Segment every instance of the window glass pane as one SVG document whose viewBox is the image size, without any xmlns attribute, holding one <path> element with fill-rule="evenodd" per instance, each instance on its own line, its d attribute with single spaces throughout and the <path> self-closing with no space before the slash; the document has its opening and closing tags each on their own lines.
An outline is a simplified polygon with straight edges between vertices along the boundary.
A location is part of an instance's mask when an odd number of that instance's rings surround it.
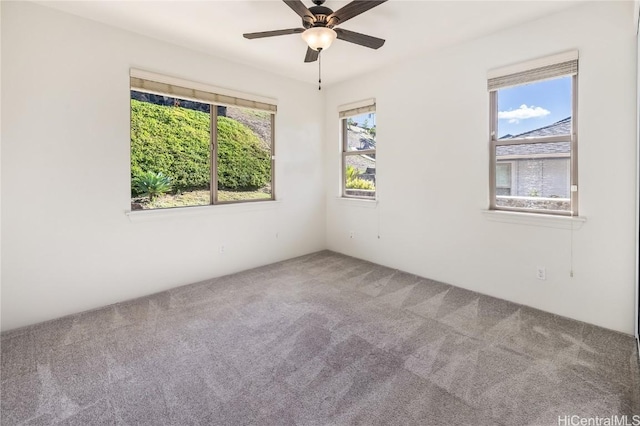
<svg viewBox="0 0 640 426">
<path fill-rule="evenodd" d="M 572 96 L 572 76 L 557 78 L 498 90 L 497 96 L 498 102 L 498 139 L 508 139 L 516 137 L 539 137 L 565 135 L 571 134 Z"/>
<path fill-rule="evenodd" d="M 344 196 L 349 197 L 375 198 L 376 172 L 376 156 L 374 151 L 366 154 L 356 152 L 367 150 L 371 151 L 376 149 L 376 116 L 375 112 L 370 112 L 351 117 L 345 118 L 347 127 L 345 144 L 344 148 L 347 153 L 344 166 Z"/>
<path fill-rule="evenodd" d="M 347 118 L 347 141 L 346 150 L 348 151 L 367 150 L 376 149 L 376 114 L 373 112 L 359 115 Z"/>
<path fill-rule="evenodd" d="M 511 184 L 512 180 L 511 167 L 511 163 L 498 162 L 496 165 L 496 195 L 511 195 Z"/>
<path fill-rule="evenodd" d="M 210 105 L 197 102 L 134 91 L 131 91 L 131 210 L 206 205 L 210 203 Z"/>
<path fill-rule="evenodd" d="M 238 107 L 218 107 L 217 135 L 218 153 L 217 151 L 218 202 L 257 200 L 272 199 L 271 176 L 272 136 L 272 126 L 271 113 Z"/>
<path fill-rule="evenodd" d="M 570 142 L 522 144 L 496 147 L 496 206 L 501 207 L 524 208 L 529 209 L 570 211 Z M 509 186 L 508 195 L 504 189 Z"/>
<path fill-rule="evenodd" d="M 375 198 L 376 168 L 375 159 L 368 155 L 352 154 L 346 156 L 344 175 L 345 183 L 345 196 L 362 197 Z"/>
</svg>

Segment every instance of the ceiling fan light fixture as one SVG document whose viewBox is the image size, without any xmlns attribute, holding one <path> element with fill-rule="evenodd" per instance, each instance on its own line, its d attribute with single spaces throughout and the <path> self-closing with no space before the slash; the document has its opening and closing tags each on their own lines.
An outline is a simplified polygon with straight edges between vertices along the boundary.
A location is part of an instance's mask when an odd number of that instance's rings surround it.
<svg viewBox="0 0 640 426">
<path fill-rule="evenodd" d="M 304 31 L 301 35 L 303 39 L 308 45 L 312 49 L 317 51 L 320 50 L 324 50 L 328 49 L 336 38 L 337 34 L 333 29 L 325 27 L 313 27 Z"/>
</svg>

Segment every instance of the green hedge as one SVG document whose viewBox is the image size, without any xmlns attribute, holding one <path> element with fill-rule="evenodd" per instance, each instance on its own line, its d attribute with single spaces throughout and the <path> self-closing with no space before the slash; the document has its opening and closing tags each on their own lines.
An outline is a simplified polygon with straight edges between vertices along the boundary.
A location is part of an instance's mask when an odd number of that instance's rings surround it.
<svg viewBox="0 0 640 426">
<path fill-rule="evenodd" d="M 261 188 L 268 184 L 271 178 L 271 163 L 270 152 L 262 148 L 260 140 L 252 130 L 235 120 L 225 117 L 218 117 L 218 139 L 219 145 L 218 160 L 218 188 L 230 190 L 253 190 Z"/>
<path fill-rule="evenodd" d="M 208 188 L 210 179 L 209 154 L 210 117 L 208 113 L 177 107 L 163 106 L 135 100 L 131 100 L 131 176 L 132 180 L 146 172 L 161 173 L 171 178 L 173 191 L 182 191 Z M 232 190 L 254 190 L 262 187 L 270 182 L 270 153 L 262 148 L 258 136 L 242 123 L 226 117 L 218 117 L 218 139 L 219 153 L 218 188 Z M 138 195 L 132 189 L 132 196 Z"/>
</svg>

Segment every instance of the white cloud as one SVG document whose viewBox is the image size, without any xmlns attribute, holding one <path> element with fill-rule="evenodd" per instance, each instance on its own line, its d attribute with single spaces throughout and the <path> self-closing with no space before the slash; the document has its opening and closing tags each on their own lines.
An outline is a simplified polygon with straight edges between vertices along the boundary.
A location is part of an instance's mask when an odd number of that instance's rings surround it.
<svg viewBox="0 0 640 426">
<path fill-rule="evenodd" d="M 541 107 L 529 106 L 523 103 L 518 109 L 507 111 L 498 111 L 498 119 L 505 119 L 509 120 L 509 123 L 519 123 L 519 121 L 531 118 L 536 118 L 543 117 L 550 114 L 551 112 Z"/>
</svg>

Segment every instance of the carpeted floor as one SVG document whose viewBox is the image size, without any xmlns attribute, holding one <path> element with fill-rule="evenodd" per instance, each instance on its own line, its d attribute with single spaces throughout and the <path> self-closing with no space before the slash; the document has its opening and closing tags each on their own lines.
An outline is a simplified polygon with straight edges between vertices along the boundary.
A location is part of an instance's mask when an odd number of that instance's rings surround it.
<svg viewBox="0 0 640 426">
<path fill-rule="evenodd" d="M 1 424 L 57 424 L 88 425 L 116 424 L 173 425 L 348 425 L 558 425 L 558 416 L 578 415 L 585 417 L 640 414 L 639 374 L 634 341 L 631 337 L 330 252 L 322 252 L 2 334 L 1 395 Z"/>
</svg>

